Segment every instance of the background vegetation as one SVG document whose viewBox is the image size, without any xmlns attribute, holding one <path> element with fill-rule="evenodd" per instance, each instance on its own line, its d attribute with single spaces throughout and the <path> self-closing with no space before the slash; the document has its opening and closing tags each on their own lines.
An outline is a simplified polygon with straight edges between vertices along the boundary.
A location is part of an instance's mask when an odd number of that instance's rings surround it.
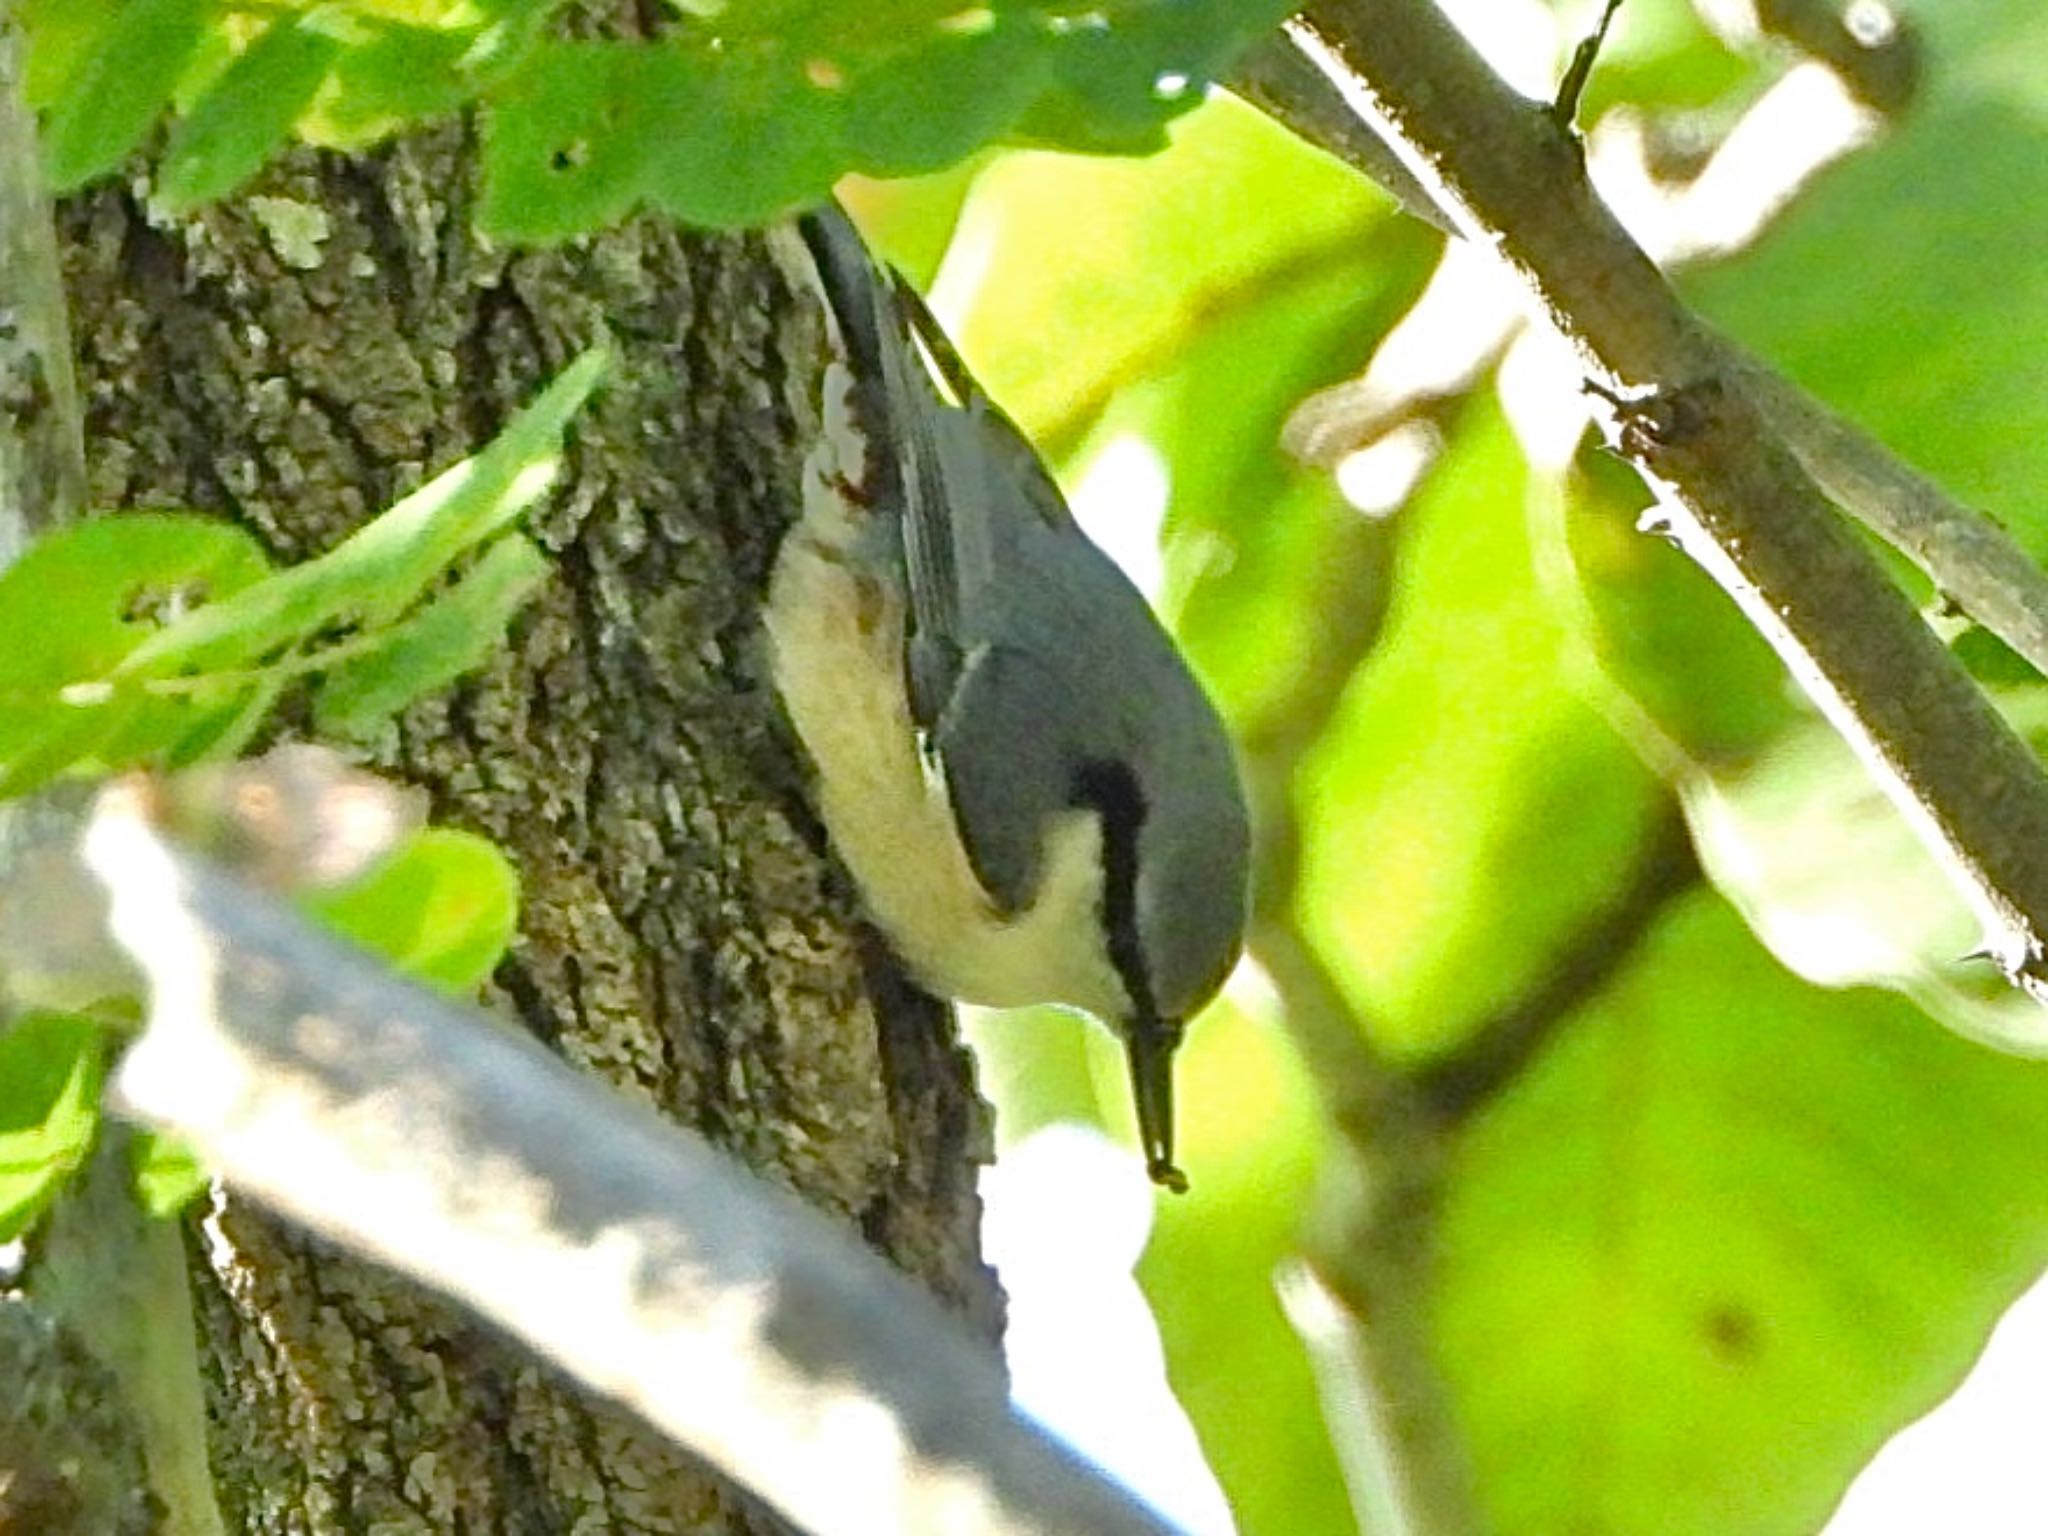
<svg viewBox="0 0 2048 1536">
<path fill-rule="evenodd" d="M 1278 6 L 995 7 L 985 27 L 875 6 L 754 7 L 743 18 L 690 21 L 672 50 L 570 40 L 548 30 L 554 6 L 29 4 L 34 89 L 60 185 L 82 184 L 122 160 L 177 98 L 154 189 L 166 214 L 232 193 L 289 135 L 359 153 L 396 125 L 471 105 L 484 114 L 484 189 L 477 209 L 493 238 L 569 238 L 638 211 L 726 225 L 758 224 L 861 172 L 920 179 L 848 183 L 844 195 L 893 257 L 931 286 L 971 365 L 1060 468 L 1086 516 L 1113 543 L 1145 544 L 1159 518 L 1159 601 L 1230 719 L 1262 816 L 1259 913 L 1249 965 L 1191 1035 L 1179 1081 L 1193 1196 L 1162 1203 L 1140 1272 L 1178 1393 L 1246 1534 L 1352 1529 L 1387 1494 L 1367 1449 L 1426 1470 L 1420 1530 L 1804 1532 L 1896 1428 L 1936 1403 L 1970 1365 L 1992 1321 L 2048 1264 L 2048 1069 L 2037 1010 L 1971 959 L 1977 934 L 1943 877 L 1726 598 L 1678 549 L 1636 530 L 1649 496 L 1585 428 L 1576 370 L 1514 300 L 1380 191 L 1232 98 L 1193 103 Z M 1908 5 L 1918 73 L 1882 112 L 1833 99 L 1786 40 L 1715 32 L 1685 0 L 1627 0 L 1581 114 L 1593 166 L 1708 318 L 2048 555 L 2039 357 L 2048 354 L 2048 22 L 2028 0 Z M 1070 1021 L 983 1029 L 1002 1139 L 1068 1117 L 1123 1133 L 1121 1069 L 1108 1042 Z M 1540 93 L 1592 16 L 1569 6 L 1469 7 L 1476 34 Z M 2040 676 L 1900 569 L 1976 674 L 2021 725 L 2048 723 Z M 1803 143 L 1859 135 L 1778 207 L 1759 192 Z M 97 1059 L 65 1025 L 17 1026 L 6 1047 L 63 1063 Z M 484 617 L 524 595 L 530 545 L 502 545 L 502 586 L 470 589 Z M 8 1091 L 76 1112 L 69 1067 L 20 1069 Z M 1328 1293 L 1338 1322 L 1308 1331 L 1302 1296 Z M 693 52 L 690 27 L 728 27 L 728 46 Z"/>
</svg>

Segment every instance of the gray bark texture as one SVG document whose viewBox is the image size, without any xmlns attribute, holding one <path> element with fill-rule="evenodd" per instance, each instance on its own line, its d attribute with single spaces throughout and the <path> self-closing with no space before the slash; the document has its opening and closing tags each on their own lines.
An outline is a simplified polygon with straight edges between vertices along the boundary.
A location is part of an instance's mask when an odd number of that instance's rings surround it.
<svg viewBox="0 0 2048 1536">
<path fill-rule="evenodd" d="M 287 560 L 314 554 L 483 439 L 580 349 L 609 334 L 619 355 L 609 385 L 576 425 L 564 479 L 534 525 L 559 572 L 488 670 L 411 713 L 379 755 L 432 796 L 437 820 L 488 833 L 521 865 L 526 905 L 519 944 L 498 975 L 499 1002 L 568 1058 L 717 1139 L 744 1160 L 845 1220 L 994 1340 L 1001 1296 L 979 1257 L 975 1164 L 988 1155 L 988 1117 L 945 1012 L 903 985 L 863 933 L 804 804 L 801 771 L 760 666 L 756 611 L 779 533 L 793 515 L 821 356 L 821 325 L 753 238 L 695 235 L 649 220 L 545 254 L 491 249 L 472 233 L 473 130 L 448 125 L 359 158 L 295 152 L 231 202 L 179 220 L 152 209 L 144 176 L 79 195 L 61 213 L 94 507 L 188 506 L 240 520 Z M 340 1260 L 244 1207 L 211 1214 L 191 1240 L 214 1465 L 229 1529 L 244 1532 L 756 1532 L 778 1523 L 609 1407 L 591 1402 L 460 1314 L 367 1267 Z"/>
<path fill-rule="evenodd" d="M 159 1528 L 159 1513 L 148 1490 L 136 1428 L 124 1412 L 117 1383 L 83 1343 L 20 1292 L 0 1286 L 0 1410 L 0 1532 L 35 1532 L 42 1536 L 148 1536 Z"/>
</svg>

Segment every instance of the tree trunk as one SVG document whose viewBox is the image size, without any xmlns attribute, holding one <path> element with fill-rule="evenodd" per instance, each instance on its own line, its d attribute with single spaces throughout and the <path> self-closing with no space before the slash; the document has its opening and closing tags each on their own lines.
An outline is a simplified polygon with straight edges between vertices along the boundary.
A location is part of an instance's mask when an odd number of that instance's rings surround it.
<svg viewBox="0 0 2048 1536">
<path fill-rule="evenodd" d="M 607 389 L 576 425 L 564 481 L 534 525 L 559 573 L 488 670 L 411 713 L 378 755 L 432 794 L 437 819 L 487 832 L 520 863 L 527 902 L 520 941 L 498 976 L 499 1000 L 563 1055 L 694 1126 L 852 1225 L 994 1337 L 1000 1293 L 979 1259 L 975 1163 L 987 1155 L 987 1119 L 945 1012 L 902 985 L 862 932 L 803 801 L 800 770 L 759 661 L 756 612 L 777 540 L 798 505 L 798 465 L 814 422 L 822 327 L 755 238 L 694 236 L 649 220 L 551 253 L 493 251 L 471 234 L 475 138 L 453 125 L 356 159 L 296 152 L 231 203 L 176 221 L 152 208 L 141 180 L 77 197 L 62 218 L 96 507 L 188 506 L 240 519 L 291 560 L 314 553 L 484 439 L 577 351 L 608 334 L 619 358 Z M 209 1213 L 191 1243 L 216 1480 L 229 1529 L 254 1532 L 736 1532 L 778 1524 L 614 1409 L 589 1400 L 461 1314 L 232 1203 Z"/>
</svg>

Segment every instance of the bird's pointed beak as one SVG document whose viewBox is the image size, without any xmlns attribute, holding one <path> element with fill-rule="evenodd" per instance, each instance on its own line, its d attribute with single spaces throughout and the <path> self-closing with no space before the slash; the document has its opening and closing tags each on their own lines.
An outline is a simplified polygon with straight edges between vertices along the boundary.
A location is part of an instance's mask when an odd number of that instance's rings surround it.
<svg viewBox="0 0 2048 1536">
<path fill-rule="evenodd" d="M 1173 1162 L 1174 1117 L 1172 1071 L 1173 1055 L 1181 1040 L 1182 1028 L 1179 1022 L 1137 1018 L 1129 1023 L 1125 1035 L 1137 1121 L 1148 1173 L 1153 1182 L 1175 1193 L 1185 1193 L 1189 1186 L 1186 1176 Z"/>
</svg>

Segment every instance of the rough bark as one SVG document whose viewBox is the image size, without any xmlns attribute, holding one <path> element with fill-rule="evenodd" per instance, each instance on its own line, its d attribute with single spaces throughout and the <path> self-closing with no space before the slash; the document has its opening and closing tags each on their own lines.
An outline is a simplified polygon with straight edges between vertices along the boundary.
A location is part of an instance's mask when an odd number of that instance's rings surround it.
<svg viewBox="0 0 2048 1536">
<path fill-rule="evenodd" d="M 159 1516 L 148 1491 L 136 1429 L 122 1409 L 120 1395 L 110 1373 L 75 1336 L 19 1292 L 0 1285 L 0 1380 L 8 1384 L 0 1399 L 0 1532 L 36 1532 L 43 1536 L 147 1536 L 159 1528 Z"/>
<path fill-rule="evenodd" d="M 694 236 L 648 220 L 550 254 L 493 251 L 472 235 L 473 139 L 452 125 L 361 158 L 297 153 L 228 205 L 174 221 L 151 208 L 143 179 L 75 199 L 63 220 L 95 506 L 187 505 L 240 519 L 287 559 L 314 552 L 484 438 L 550 374 L 603 333 L 619 348 L 612 384 L 578 426 L 564 484 L 535 525 L 560 573 L 487 672 L 411 713 L 383 755 L 433 796 L 437 818 L 494 836 L 521 864 L 527 905 L 519 945 L 498 976 L 501 1001 L 564 1055 L 693 1125 L 850 1223 L 993 1336 L 1000 1296 L 979 1259 L 974 1164 L 987 1153 L 986 1115 L 944 1013 L 897 982 L 853 921 L 852 902 L 803 806 L 799 771 L 758 662 L 756 610 L 778 534 L 792 514 L 821 342 L 817 321 L 752 238 Z M 213 1213 L 193 1246 L 216 1468 L 230 1527 L 253 1532 L 738 1532 L 775 1523 L 609 1408 L 586 1401 L 472 1323 L 380 1274 L 333 1258 L 246 1208 Z"/>
</svg>

